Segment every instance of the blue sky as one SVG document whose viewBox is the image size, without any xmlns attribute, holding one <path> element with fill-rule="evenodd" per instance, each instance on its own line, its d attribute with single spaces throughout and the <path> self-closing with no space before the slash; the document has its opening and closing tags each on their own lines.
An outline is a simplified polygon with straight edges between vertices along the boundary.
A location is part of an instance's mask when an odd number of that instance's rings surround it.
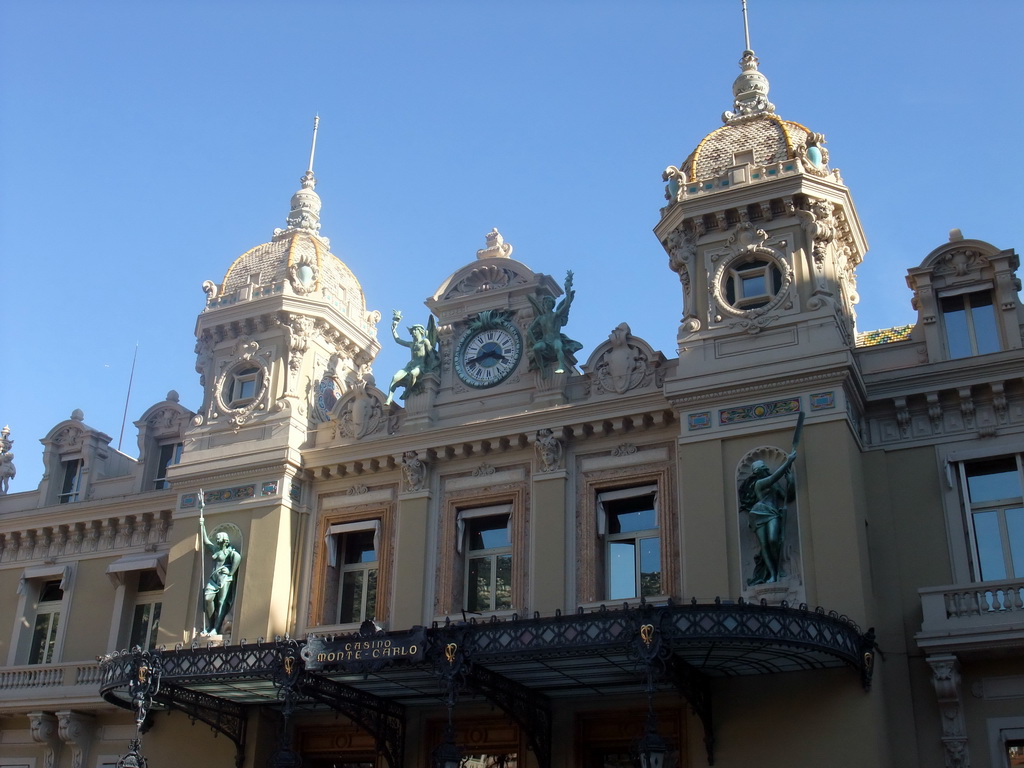
<svg viewBox="0 0 1024 768">
<path fill-rule="evenodd" d="M 7 352 L 0 393 L 0 422 L 11 425 L 18 470 L 11 492 L 34 490 L 42 474 L 40 438 L 77 407 L 117 445 L 135 344 L 140 344 L 123 450 L 137 456 L 133 420 L 174 388 L 193 410 L 201 401 L 193 351 L 195 317 L 204 305 L 203 280 L 219 282 L 234 259 L 282 225 L 307 160 L 312 114 L 321 113 L 316 165 L 324 235 L 362 282 L 369 307 L 384 314 L 375 378 L 384 385 L 407 358 L 387 332 L 391 309 L 401 309 L 409 324 L 427 319 L 422 301 L 484 245 L 484 233 L 498 226 L 520 261 L 561 281 L 567 268 L 575 271 L 577 296 L 567 333 L 582 342 L 581 363 L 620 321 L 672 358 L 681 305 L 679 284 L 651 230 L 664 203 L 661 171 L 680 163 L 731 106 L 731 86 L 744 44 L 739 0 L 315 2 L 67 2 L 8 0 L 0 5 L 0 218 Z M 914 321 L 904 276 L 955 228 L 1006 249 L 1022 244 L 1018 159 L 1024 113 L 1017 80 L 1024 7 L 1018 2 L 750 0 L 751 36 L 779 115 L 826 134 L 832 162 L 851 190 L 871 248 L 859 270 L 860 331 Z"/>
</svg>

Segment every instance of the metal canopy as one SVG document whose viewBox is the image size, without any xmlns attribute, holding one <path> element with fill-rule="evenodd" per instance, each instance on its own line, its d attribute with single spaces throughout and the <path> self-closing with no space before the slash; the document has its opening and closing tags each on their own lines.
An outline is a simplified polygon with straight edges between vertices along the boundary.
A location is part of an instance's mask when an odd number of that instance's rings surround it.
<svg viewBox="0 0 1024 768">
<path fill-rule="evenodd" d="M 456 654 L 464 671 L 458 680 L 461 693 L 482 696 L 516 720 L 528 734 L 541 766 L 550 766 L 550 699 L 644 693 L 648 671 L 654 667 L 659 688 L 676 688 L 703 720 L 709 763 L 713 763 L 710 678 L 846 667 L 859 671 L 865 690 L 870 686 L 875 646 L 873 630 L 863 633 L 852 621 L 833 612 L 738 602 L 693 603 L 688 604 L 642 605 L 525 619 L 453 622 L 400 632 L 384 632 L 367 622 L 358 633 L 337 636 L 311 635 L 301 642 L 290 638 L 228 647 L 179 647 L 147 653 L 147 663 L 160 669 L 165 689 L 175 696 L 156 695 L 156 703 L 183 710 L 234 739 L 241 753 L 245 727 L 238 724 L 240 705 L 281 705 L 285 693 L 293 709 L 331 708 L 348 714 L 371 711 L 377 716 L 352 718 L 374 735 L 393 768 L 400 768 L 405 707 L 442 705 L 444 698 L 444 659 Z M 129 683 L 137 672 L 133 654 L 126 652 L 103 658 L 101 694 L 110 702 L 130 709 Z M 203 707 L 192 712 L 182 691 L 193 691 Z M 351 648 L 386 648 L 397 654 L 383 657 L 369 650 L 352 654 Z M 286 668 L 288 685 L 280 683 Z M 220 711 L 211 702 L 223 701 Z"/>
</svg>

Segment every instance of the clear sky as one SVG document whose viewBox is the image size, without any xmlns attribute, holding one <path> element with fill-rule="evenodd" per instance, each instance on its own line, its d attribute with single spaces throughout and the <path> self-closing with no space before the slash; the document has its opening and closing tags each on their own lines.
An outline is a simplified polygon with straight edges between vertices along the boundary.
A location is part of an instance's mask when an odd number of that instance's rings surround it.
<svg viewBox="0 0 1024 768">
<path fill-rule="evenodd" d="M 34 490 L 42 474 L 40 439 L 76 408 L 118 444 L 134 349 L 139 351 L 122 450 L 137 456 L 135 419 L 174 388 L 193 410 L 202 403 L 193 351 L 195 318 L 204 306 L 203 280 L 219 282 L 234 259 L 281 227 L 307 162 L 313 113 L 321 115 L 315 170 L 323 203 L 322 232 L 361 281 L 369 308 L 382 311 L 382 351 L 373 370 L 380 385 L 408 359 L 388 333 L 391 309 L 402 309 L 407 324 L 426 321 L 423 300 L 484 245 L 484 233 L 497 226 L 522 262 L 561 281 L 567 268 L 575 271 L 577 296 L 566 333 L 582 342 L 581 363 L 620 321 L 671 358 L 681 309 L 680 285 L 652 231 L 663 203 L 662 169 L 680 163 L 732 105 L 731 87 L 744 45 L 740 0 L 310 2 L 4 0 L 0 5 L 0 256 L 6 363 L 0 386 L 0 423 L 12 427 L 18 473 L 10 491 Z M 1018 1 L 750 0 L 751 37 L 779 115 L 826 134 L 832 162 L 850 188 L 871 247 L 859 272 L 859 330 L 870 330 L 914 321 L 904 276 L 956 228 L 1005 249 L 1023 245 L 1019 160 L 1024 117 L 1018 72 L 1024 5 Z"/>
</svg>

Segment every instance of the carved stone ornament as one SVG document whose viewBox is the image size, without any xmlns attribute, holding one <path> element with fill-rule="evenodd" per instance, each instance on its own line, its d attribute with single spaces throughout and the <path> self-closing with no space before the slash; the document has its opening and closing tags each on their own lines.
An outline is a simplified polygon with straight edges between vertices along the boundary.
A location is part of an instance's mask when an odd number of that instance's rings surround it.
<svg viewBox="0 0 1024 768">
<path fill-rule="evenodd" d="M 538 468 L 541 473 L 555 471 L 561 467 L 563 455 L 563 447 L 561 442 L 550 428 L 545 428 L 538 431 L 535 436 L 534 445 L 538 461 Z"/>
<path fill-rule="evenodd" d="M 10 480 L 14 478 L 16 474 L 15 466 L 13 462 L 14 454 L 12 449 L 14 441 L 9 438 L 10 434 L 10 430 L 9 426 L 5 426 L 0 432 L 0 495 L 4 495 L 8 493 Z"/>
<path fill-rule="evenodd" d="M 80 450 L 83 444 L 85 433 L 84 429 L 76 425 L 70 425 L 60 430 L 54 437 L 53 441 L 58 447 L 61 452 L 67 451 Z"/>
<path fill-rule="evenodd" d="M 669 255 L 669 267 L 678 274 L 683 293 L 683 320 L 682 325 L 686 332 L 691 333 L 700 329 L 702 323 L 695 313 L 695 304 L 692 293 L 691 270 L 695 267 L 697 252 L 696 241 L 697 233 L 681 227 L 670 233 L 663 244 Z"/>
<path fill-rule="evenodd" d="M 742 72 L 733 83 L 734 105 L 735 112 L 726 111 L 722 116 L 723 122 L 729 124 L 775 112 L 775 106 L 768 100 L 769 86 L 768 78 L 757 70 L 759 61 L 752 50 L 745 50 L 739 63 Z"/>
<path fill-rule="evenodd" d="M 305 251 L 300 258 L 288 267 L 288 279 L 293 291 L 300 295 L 306 295 L 315 291 L 319 284 L 320 270 L 313 257 L 309 252 Z"/>
<path fill-rule="evenodd" d="M 621 394 L 647 384 L 651 376 L 648 355 L 638 346 L 630 342 L 632 338 L 630 328 L 627 323 L 622 323 L 609 334 L 609 347 L 600 356 L 595 367 L 596 391 Z"/>
<path fill-rule="evenodd" d="M 797 210 L 796 213 L 809 237 L 812 243 L 812 253 L 816 269 L 821 272 L 829 245 L 835 240 L 838 230 L 838 222 L 834 215 L 834 205 L 829 201 L 821 199 L 810 199 L 809 210 Z"/>
<path fill-rule="evenodd" d="M 712 254 L 711 261 L 721 261 L 711 281 L 714 317 L 715 322 L 723 322 L 724 317 L 733 318 L 732 324 L 752 333 L 757 333 L 772 322 L 776 317 L 773 313 L 791 301 L 790 294 L 794 279 L 793 267 L 779 248 L 785 248 L 787 244 L 783 239 L 768 243 L 768 234 L 747 222 L 738 225 L 728 239 L 726 253 Z M 736 267 L 749 263 L 752 259 L 764 262 L 768 268 L 778 273 L 779 289 L 763 304 L 749 309 L 733 305 L 726 296 L 726 286 Z"/>
<path fill-rule="evenodd" d="M 794 153 L 801 162 L 804 171 L 813 175 L 821 177 L 831 176 L 835 173 L 828 169 L 829 153 L 825 145 L 825 136 L 820 133 L 811 133 L 807 138 L 806 143 L 801 143 L 794 147 Z"/>
<path fill-rule="evenodd" d="M 285 329 L 287 337 L 288 355 L 288 385 L 283 397 L 290 397 L 294 396 L 297 379 L 305 355 L 315 332 L 316 323 L 314 319 L 304 315 L 283 313 L 275 317 L 275 321 Z"/>
<path fill-rule="evenodd" d="M 495 227 L 490 232 L 485 235 L 486 248 L 477 251 L 477 259 L 500 258 L 509 258 L 513 250 L 513 246 L 505 242 L 502 236 Z"/>
<path fill-rule="evenodd" d="M 935 265 L 933 270 L 936 275 L 944 275 L 958 277 L 966 277 L 977 274 L 989 265 L 989 260 L 978 251 L 970 248 L 961 248 L 942 255 Z"/>
<path fill-rule="evenodd" d="M 960 669 L 958 659 L 952 655 L 939 655 L 926 658 L 933 673 L 933 683 L 938 701 L 941 720 L 941 740 L 944 750 L 946 768 L 969 768 L 970 764 L 966 726 L 963 710 Z"/>
<path fill-rule="evenodd" d="M 43 712 L 28 712 L 30 731 L 33 741 L 44 745 L 43 768 L 56 768 L 63 743 L 59 738 L 57 718 L 51 714 Z"/>
<path fill-rule="evenodd" d="M 62 740 L 72 748 L 72 763 L 71 768 L 85 768 L 87 762 L 89 750 L 95 735 L 95 721 L 93 716 L 68 710 L 55 712 L 58 718 L 59 735 Z"/>
<path fill-rule="evenodd" d="M 406 451 L 403 455 L 401 459 L 404 488 L 406 492 L 414 492 L 423 490 L 427 474 L 427 465 L 418 455 L 417 451 Z"/>
<path fill-rule="evenodd" d="M 383 401 L 374 389 L 369 388 L 367 380 L 361 379 L 354 383 L 351 391 L 340 403 L 338 420 L 340 433 L 348 438 L 359 439 L 382 430 L 386 425 L 386 420 Z"/>
<path fill-rule="evenodd" d="M 252 419 L 257 413 L 267 411 L 271 374 L 269 363 L 270 351 L 260 351 L 259 343 L 247 336 L 242 336 L 235 345 L 234 361 L 226 361 L 214 384 L 212 402 L 209 411 L 209 420 L 213 421 L 224 415 L 228 415 L 228 422 L 237 429 Z M 246 398 L 243 405 L 232 405 L 232 392 L 227 391 L 233 386 L 234 377 L 244 371 L 253 370 L 256 389 L 251 398 Z"/>
</svg>

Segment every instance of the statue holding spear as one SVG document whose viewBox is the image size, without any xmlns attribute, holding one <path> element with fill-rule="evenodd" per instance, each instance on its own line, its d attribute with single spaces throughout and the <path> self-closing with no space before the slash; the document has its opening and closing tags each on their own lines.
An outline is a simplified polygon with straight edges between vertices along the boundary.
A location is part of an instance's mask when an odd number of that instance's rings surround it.
<svg viewBox="0 0 1024 768">
<path fill-rule="evenodd" d="M 223 531 L 216 532 L 212 542 L 207 534 L 204 517 L 205 501 L 203 492 L 200 488 L 199 504 L 200 516 L 199 521 L 201 538 L 213 561 L 213 568 L 204 588 L 204 635 L 221 635 L 224 621 L 232 607 L 235 593 L 235 578 L 243 556 L 231 545 L 229 535 Z M 205 571 L 204 567 L 201 578 Z"/>
<path fill-rule="evenodd" d="M 751 466 L 751 476 L 744 481 L 740 490 L 741 511 L 749 512 L 749 527 L 755 532 L 761 550 L 755 558 L 754 576 L 748 581 L 748 585 L 774 583 L 785 577 L 782 567 L 784 556 L 787 510 L 787 503 L 795 499 L 795 483 L 790 469 L 795 460 L 804 422 L 805 414 L 800 411 L 792 442 L 792 449 L 782 464 L 772 472 L 762 460 L 755 460 Z"/>
</svg>

